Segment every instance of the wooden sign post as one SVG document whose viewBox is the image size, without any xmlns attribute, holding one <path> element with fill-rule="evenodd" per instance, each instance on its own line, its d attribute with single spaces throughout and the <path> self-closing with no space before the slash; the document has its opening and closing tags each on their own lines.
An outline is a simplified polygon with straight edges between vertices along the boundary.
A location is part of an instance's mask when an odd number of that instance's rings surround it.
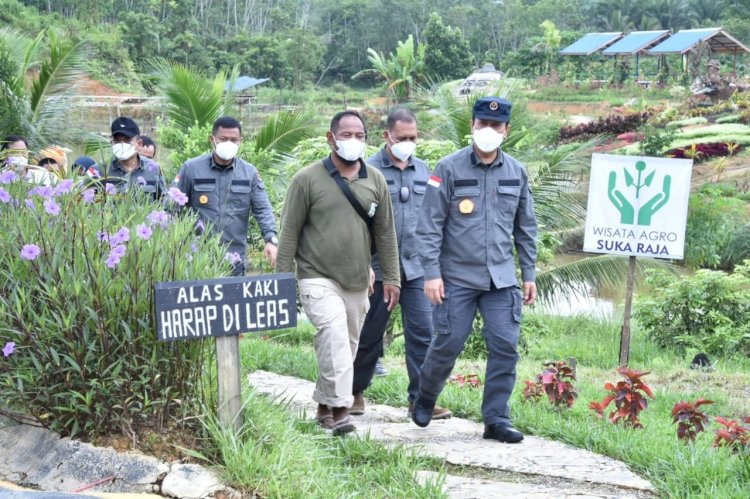
<svg viewBox="0 0 750 499">
<path fill-rule="evenodd" d="M 235 277 L 197 281 L 168 282 L 155 284 L 155 297 L 157 340 L 166 341 L 201 339 L 215 336 L 217 360 L 219 416 L 222 424 L 237 431 L 242 427 L 241 408 L 241 370 L 239 352 L 239 334 L 253 332 L 296 327 L 296 281 L 293 274 L 272 274 L 268 275 Z"/>
</svg>

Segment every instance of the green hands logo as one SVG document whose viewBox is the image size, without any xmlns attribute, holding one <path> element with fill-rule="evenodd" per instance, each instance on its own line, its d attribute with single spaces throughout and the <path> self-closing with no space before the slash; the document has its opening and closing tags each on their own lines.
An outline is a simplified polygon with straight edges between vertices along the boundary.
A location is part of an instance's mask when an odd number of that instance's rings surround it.
<svg viewBox="0 0 750 499">
<path fill-rule="evenodd" d="M 665 175 L 662 186 L 662 190 L 641 206 L 638 212 L 637 225 L 647 226 L 651 225 L 652 216 L 668 202 L 671 188 L 671 175 Z M 613 171 L 609 173 L 608 190 L 608 196 L 610 200 L 620 213 L 620 224 L 635 224 L 635 210 L 633 204 L 616 187 L 617 173 Z M 646 162 L 638 161 L 635 166 L 637 177 L 635 181 L 632 173 L 627 168 L 623 169 L 626 186 L 635 188 L 634 199 L 639 199 L 642 187 L 650 187 L 654 179 L 655 170 L 650 173 L 642 181 L 642 176 L 646 168 Z"/>
</svg>

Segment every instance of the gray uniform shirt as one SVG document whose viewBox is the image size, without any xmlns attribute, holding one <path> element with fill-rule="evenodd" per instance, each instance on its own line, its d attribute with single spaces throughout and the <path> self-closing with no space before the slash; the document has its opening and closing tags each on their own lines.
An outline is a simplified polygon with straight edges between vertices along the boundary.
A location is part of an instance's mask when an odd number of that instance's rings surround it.
<svg viewBox="0 0 750 499">
<path fill-rule="evenodd" d="M 251 164 L 239 158 L 235 158 L 232 164 L 225 166 L 216 165 L 211 152 L 202 156 L 190 159 L 183 164 L 172 183 L 188 196 L 187 206 L 196 211 L 200 219 L 205 225 L 221 232 L 221 241 L 229 244 L 229 252 L 237 252 L 245 260 L 248 227 L 250 212 L 254 215 L 267 242 L 276 234 L 276 226 L 271 204 L 264 186 L 255 167 Z"/>
<path fill-rule="evenodd" d="M 513 252 L 513 243 L 518 253 L 523 282 L 535 281 L 536 241 L 537 227 L 527 172 L 520 162 L 501 151 L 493 164 L 484 166 L 470 145 L 438 161 L 434 174 L 430 177 L 417 229 L 417 236 L 422 244 L 422 260 L 426 280 L 440 278 L 457 285 L 474 289 L 489 290 L 492 284 L 499 288 L 517 285 Z"/>
<path fill-rule="evenodd" d="M 417 219 L 422 205 L 430 172 L 425 162 L 412 156 L 409 160 L 407 167 L 403 170 L 394 165 L 384 146 L 379 152 L 367 159 L 367 163 L 378 168 L 383 174 L 386 180 L 390 194 L 393 208 L 398 247 L 402 271 L 408 281 L 424 276 L 424 272 L 420 257 L 420 246 L 416 234 Z M 383 274 L 377 254 L 372 257 L 372 267 L 376 275 L 376 280 L 383 281 Z M 405 187 L 409 190 L 408 198 L 405 202 L 401 201 L 401 187 Z"/>
<path fill-rule="evenodd" d="M 116 191 L 122 193 L 134 187 L 139 188 L 144 192 L 151 194 L 155 198 L 160 197 L 166 189 L 166 182 L 158 163 L 148 158 L 139 155 L 139 164 L 137 168 L 130 172 L 126 172 L 121 166 L 119 161 L 115 158 L 111 160 L 106 171 L 101 174 L 108 179 L 122 179 L 118 182 L 111 182 L 115 187 Z"/>
</svg>

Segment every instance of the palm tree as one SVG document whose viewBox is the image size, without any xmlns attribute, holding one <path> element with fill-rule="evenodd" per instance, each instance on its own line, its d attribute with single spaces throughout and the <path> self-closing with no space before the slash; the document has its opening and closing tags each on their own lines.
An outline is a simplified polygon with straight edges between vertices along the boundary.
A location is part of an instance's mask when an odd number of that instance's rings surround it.
<svg viewBox="0 0 750 499">
<path fill-rule="evenodd" d="M 368 59 L 373 67 L 359 72 L 352 76 L 353 79 L 366 75 L 375 75 L 385 81 L 386 91 L 392 94 L 397 102 L 409 99 L 414 85 L 423 78 L 425 45 L 416 46 L 411 34 L 405 42 L 399 41 L 396 48 L 395 54 L 391 52 L 387 57 L 368 47 Z"/>
<path fill-rule="evenodd" d="M 68 119 L 69 103 L 65 96 L 83 75 L 82 57 L 86 44 L 58 36 L 52 31 L 42 31 L 35 39 L 30 39 L 10 28 L 2 28 L 0 32 L 0 38 L 8 49 L 8 53 L 13 57 L 17 71 L 12 81 L 6 82 L 11 92 L 18 97 L 18 107 L 15 111 L 21 116 L 21 123 L 30 146 L 34 148 L 40 148 L 51 143 L 65 143 L 78 139 L 76 131 L 70 127 Z"/>
<path fill-rule="evenodd" d="M 211 124 L 220 117 L 229 113 L 234 103 L 234 94 L 231 90 L 232 84 L 228 85 L 229 90 L 225 90 L 227 83 L 227 74 L 222 70 L 212 79 L 206 76 L 203 72 L 182 64 L 162 59 L 158 59 L 152 63 L 152 71 L 157 79 L 157 89 L 166 100 L 167 112 L 170 121 L 184 132 L 194 125 L 206 126 Z M 230 74 L 230 83 L 236 79 L 240 70 L 236 65 Z"/>
</svg>

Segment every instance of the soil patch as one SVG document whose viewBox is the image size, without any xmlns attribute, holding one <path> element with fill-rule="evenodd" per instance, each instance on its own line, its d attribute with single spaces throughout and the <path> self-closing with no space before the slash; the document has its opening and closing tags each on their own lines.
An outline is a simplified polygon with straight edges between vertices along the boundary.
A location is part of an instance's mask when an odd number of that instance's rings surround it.
<svg viewBox="0 0 750 499">
<path fill-rule="evenodd" d="M 131 95 L 120 92 L 98 81 L 94 80 L 87 76 L 85 76 L 76 83 L 76 91 L 79 95 L 102 96 L 126 96 Z"/>
<path fill-rule="evenodd" d="M 170 462 L 178 460 L 184 463 L 195 461 L 185 450 L 200 450 L 203 441 L 193 428 L 173 426 L 157 431 L 152 427 L 145 426 L 134 429 L 132 435 L 119 434 L 96 437 L 89 442 L 93 445 L 112 448 L 119 452 L 135 451 L 155 457 L 165 462 Z"/>
</svg>

